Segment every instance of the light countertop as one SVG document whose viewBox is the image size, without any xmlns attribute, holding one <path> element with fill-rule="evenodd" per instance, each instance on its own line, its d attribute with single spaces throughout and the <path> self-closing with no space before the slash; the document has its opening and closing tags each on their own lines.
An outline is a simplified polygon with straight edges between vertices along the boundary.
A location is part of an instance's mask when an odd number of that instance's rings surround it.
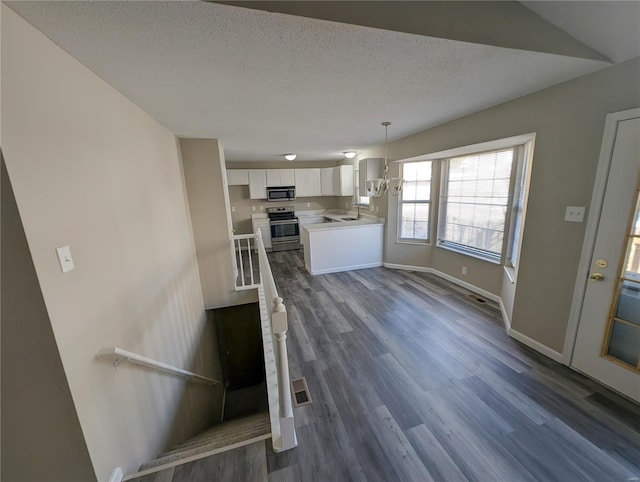
<svg viewBox="0 0 640 482">
<path fill-rule="evenodd" d="M 358 228 L 363 226 L 384 225 L 384 222 L 378 220 L 374 220 L 363 218 L 351 221 L 339 221 L 327 223 L 311 224 L 312 225 L 301 226 L 302 229 L 305 229 L 310 232 L 328 230 L 343 229 Z"/>
</svg>

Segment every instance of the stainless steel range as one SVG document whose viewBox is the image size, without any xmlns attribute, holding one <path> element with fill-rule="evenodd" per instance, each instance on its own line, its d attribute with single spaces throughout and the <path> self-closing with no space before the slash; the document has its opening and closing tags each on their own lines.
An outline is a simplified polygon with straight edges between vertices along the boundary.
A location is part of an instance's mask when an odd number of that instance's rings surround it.
<svg viewBox="0 0 640 482">
<path fill-rule="evenodd" d="M 300 248 L 300 243 L 299 224 L 298 219 L 295 215 L 295 210 L 293 206 L 267 208 L 267 213 L 270 220 L 271 230 L 272 251 L 296 250 Z"/>
</svg>

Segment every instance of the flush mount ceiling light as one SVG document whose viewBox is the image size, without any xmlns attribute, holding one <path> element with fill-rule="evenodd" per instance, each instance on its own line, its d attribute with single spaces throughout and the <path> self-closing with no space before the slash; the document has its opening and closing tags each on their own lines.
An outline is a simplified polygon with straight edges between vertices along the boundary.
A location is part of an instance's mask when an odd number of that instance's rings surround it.
<svg viewBox="0 0 640 482">
<path fill-rule="evenodd" d="M 402 178 L 389 178 L 388 155 L 388 127 L 392 122 L 386 121 L 381 123 L 385 128 L 385 148 L 384 169 L 382 178 L 380 178 L 366 181 L 366 189 L 369 197 L 380 197 L 389 191 L 390 191 L 393 196 L 398 196 L 402 190 L 403 180 Z"/>
<path fill-rule="evenodd" d="M 356 151 L 347 151 L 343 152 L 344 156 L 348 159 L 351 159 L 355 157 L 357 153 Z"/>
<path fill-rule="evenodd" d="M 290 154 L 285 154 L 284 156 L 288 161 L 292 161 L 296 159 L 297 155 L 294 153 L 288 153 Z"/>
</svg>

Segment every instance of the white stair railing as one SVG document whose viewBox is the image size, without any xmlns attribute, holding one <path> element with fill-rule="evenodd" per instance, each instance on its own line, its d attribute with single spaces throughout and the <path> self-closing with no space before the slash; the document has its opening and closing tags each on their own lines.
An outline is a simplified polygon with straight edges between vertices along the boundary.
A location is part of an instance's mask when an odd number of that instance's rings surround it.
<svg viewBox="0 0 640 482">
<path fill-rule="evenodd" d="M 288 324 L 286 308 L 281 297 L 279 297 L 260 231 L 259 229 L 254 235 L 237 235 L 231 237 L 236 265 L 242 273 L 237 277 L 236 290 L 257 288 L 260 308 L 266 374 L 272 433 L 272 444 L 275 452 L 282 452 L 297 446 L 291 391 L 286 339 Z M 257 277 L 244 274 L 248 265 L 242 258 L 242 250 L 239 246 L 248 247 L 249 259 L 251 259 L 251 244 L 249 239 L 253 239 L 257 258 L 259 271 Z M 251 284 L 244 283 L 247 277 L 251 280 Z M 254 265 L 249 261 L 252 273 Z"/>
<path fill-rule="evenodd" d="M 231 237 L 231 247 L 234 254 L 234 262 L 236 282 L 235 290 L 245 290 L 257 288 L 260 283 L 260 272 L 254 270 L 254 259 L 257 252 L 256 237 L 255 233 L 246 235 L 235 235 Z"/>
</svg>

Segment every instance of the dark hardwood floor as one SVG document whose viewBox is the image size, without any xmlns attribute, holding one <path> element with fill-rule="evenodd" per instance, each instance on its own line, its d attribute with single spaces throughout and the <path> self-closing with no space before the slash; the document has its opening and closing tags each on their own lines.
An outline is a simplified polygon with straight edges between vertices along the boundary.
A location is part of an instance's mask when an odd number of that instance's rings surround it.
<svg viewBox="0 0 640 482">
<path fill-rule="evenodd" d="M 316 276 L 305 273 L 301 252 L 282 252 L 269 255 L 280 295 L 286 304 L 290 323 L 288 346 L 292 377 L 306 377 L 314 404 L 295 409 L 299 448 L 280 454 L 273 454 L 268 440 L 177 468 L 175 481 L 180 473 L 211 474 L 190 477 L 194 480 L 340 481 L 636 481 L 640 480 L 640 408 L 596 383 L 507 337 L 499 311 L 488 303 L 480 304 L 466 296 L 470 293 L 432 275 L 379 268 Z"/>
</svg>

